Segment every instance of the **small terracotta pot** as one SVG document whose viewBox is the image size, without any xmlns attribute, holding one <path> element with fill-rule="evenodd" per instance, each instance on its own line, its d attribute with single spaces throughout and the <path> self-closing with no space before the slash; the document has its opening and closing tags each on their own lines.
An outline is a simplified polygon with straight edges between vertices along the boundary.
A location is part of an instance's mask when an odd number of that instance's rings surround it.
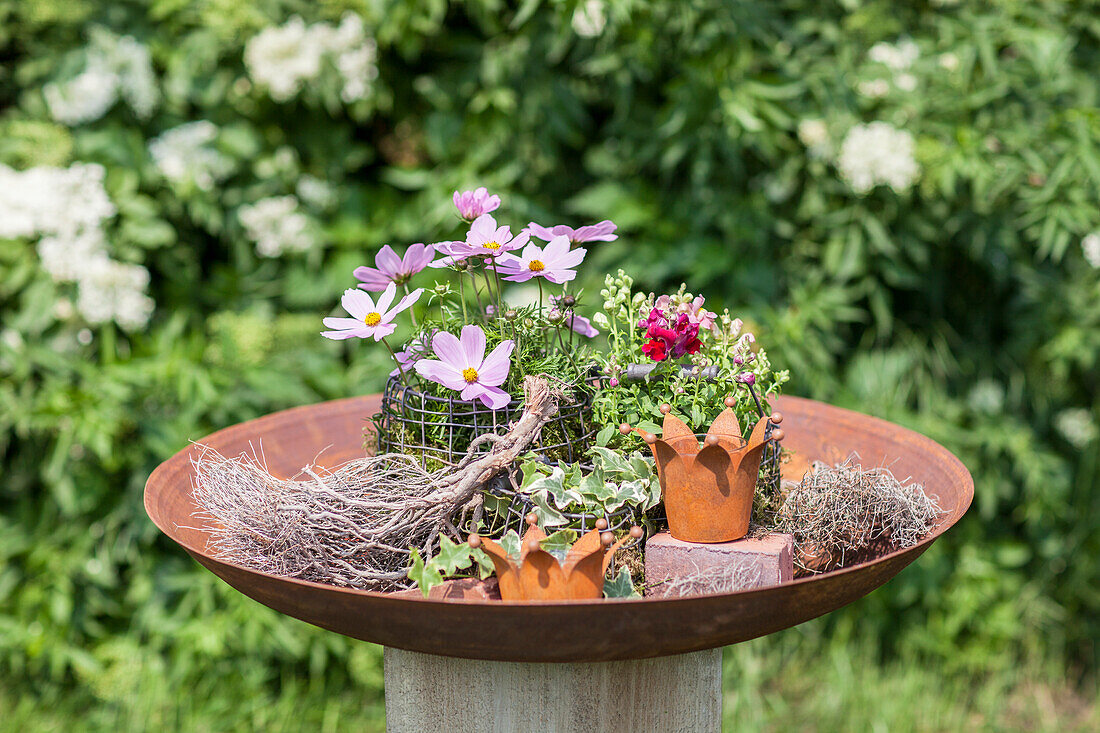
<svg viewBox="0 0 1100 733">
<path fill-rule="evenodd" d="M 769 430 L 769 423 L 778 424 L 783 418 L 778 414 L 759 420 L 747 441 L 741 436 L 739 424 L 732 410 L 726 409 L 716 420 L 702 441 L 679 419 L 666 412 L 662 438 L 643 432 L 643 437 L 650 446 L 655 456 L 670 532 L 674 538 L 687 542 L 718 543 L 740 539 L 747 534 L 752 512 L 754 494 L 764 447 L 769 440 L 782 440 L 783 430 L 776 428 Z"/>
</svg>

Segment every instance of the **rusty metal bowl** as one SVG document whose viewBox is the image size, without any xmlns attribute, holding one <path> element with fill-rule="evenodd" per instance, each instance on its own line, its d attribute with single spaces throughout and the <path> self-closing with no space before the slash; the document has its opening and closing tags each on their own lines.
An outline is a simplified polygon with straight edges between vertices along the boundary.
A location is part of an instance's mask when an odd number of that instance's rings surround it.
<svg viewBox="0 0 1100 733">
<path fill-rule="evenodd" d="M 145 488 L 145 509 L 155 524 L 204 566 L 240 592 L 280 612 L 350 637 L 417 652 L 484 660 L 538 662 L 574 662 L 628 660 L 691 652 L 732 644 L 785 629 L 834 610 L 878 588 L 922 554 L 934 540 L 962 518 L 973 498 L 973 479 L 960 461 L 934 441 L 888 422 L 806 399 L 783 397 L 774 406 L 785 415 L 786 446 L 794 451 L 794 458 L 784 466 L 784 477 L 798 480 L 813 460 L 840 462 L 854 449 L 867 466 L 886 462 L 898 477 L 912 476 L 937 498 L 946 512 L 929 536 L 914 547 L 885 554 L 856 566 L 763 589 L 688 598 L 542 602 L 500 602 L 474 598 L 454 600 L 431 599 L 366 592 L 274 576 L 211 558 L 208 553 L 209 532 L 198 526 L 191 491 L 193 446 L 181 451 L 154 470 Z M 269 467 L 275 474 L 292 475 L 322 452 L 320 462 L 330 467 L 362 455 L 364 419 L 378 410 L 379 396 L 346 399 L 287 410 L 228 428 L 199 441 L 227 455 L 241 454 L 261 442 Z"/>
</svg>

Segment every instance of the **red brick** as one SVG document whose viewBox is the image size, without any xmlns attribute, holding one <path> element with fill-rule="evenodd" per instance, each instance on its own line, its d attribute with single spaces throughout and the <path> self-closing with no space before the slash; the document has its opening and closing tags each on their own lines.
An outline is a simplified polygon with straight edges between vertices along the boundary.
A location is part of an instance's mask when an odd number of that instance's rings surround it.
<svg viewBox="0 0 1100 733">
<path fill-rule="evenodd" d="M 770 534 L 760 538 L 713 544 L 690 543 L 675 539 L 667 531 L 655 535 L 645 543 L 645 577 L 646 595 L 656 596 L 677 595 L 693 595 L 773 586 L 793 579 L 793 536 L 785 534 Z M 670 587 L 670 583 L 682 584 L 684 589 Z"/>
</svg>

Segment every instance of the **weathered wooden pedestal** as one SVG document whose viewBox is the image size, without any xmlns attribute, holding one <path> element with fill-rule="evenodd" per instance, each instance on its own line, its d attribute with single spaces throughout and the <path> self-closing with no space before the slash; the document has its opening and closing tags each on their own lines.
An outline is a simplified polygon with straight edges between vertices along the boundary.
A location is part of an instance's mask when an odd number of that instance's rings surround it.
<svg viewBox="0 0 1100 733">
<path fill-rule="evenodd" d="M 660 731 L 664 733 L 708 733 L 721 731 L 722 681 L 720 649 L 644 660 L 590 663 L 524 663 L 477 661 L 411 652 L 386 647 L 384 656 L 387 729 L 390 733 L 421 733 L 425 731 L 537 731 L 549 733 L 580 731 Z"/>
</svg>

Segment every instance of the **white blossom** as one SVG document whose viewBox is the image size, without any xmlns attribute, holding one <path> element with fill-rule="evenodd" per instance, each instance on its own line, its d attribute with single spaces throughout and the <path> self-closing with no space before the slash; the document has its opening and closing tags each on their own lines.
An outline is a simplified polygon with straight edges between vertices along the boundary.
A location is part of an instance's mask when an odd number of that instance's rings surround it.
<svg viewBox="0 0 1100 733">
<path fill-rule="evenodd" d="M 1087 262 L 1094 268 L 1100 268 L 1100 232 L 1094 232 L 1085 236 L 1081 242 L 1081 246 L 1083 254 Z"/>
<path fill-rule="evenodd" d="M 265 29 L 248 41 L 245 48 L 244 61 L 250 76 L 256 84 L 267 89 L 276 102 L 286 102 L 296 96 L 304 86 L 320 77 L 327 61 L 339 76 L 342 84 L 341 98 L 348 103 L 365 98 L 378 75 L 376 42 L 365 33 L 361 17 L 352 13 L 346 13 L 338 26 L 327 23 L 306 24 L 301 17 L 295 16 L 281 26 L 273 26 Z"/>
<path fill-rule="evenodd" d="M 75 236 L 87 228 L 99 228 L 102 221 L 117 213 L 103 186 L 105 171 L 99 164 L 78 163 L 68 168 L 38 167 L 22 171 L 16 171 L 0 163 L 0 238 L 29 238 L 39 235 Z"/>
<path fill-rule="evenodd" d="M 970 391 L 968 398 L 969 405 L 974 411 L 991 415 L 999 414 L 1004 405 L 1005 397 L 1004 387 L 999 383 L 990 379 L 982 379 L 975 384 Z"/>
<path fill-rule="evenodd" d="M 289 195 L 262 199 L 251 205 L 242 206 L 238 213 L 239 219 L 249 238 L 255 243 L 257 253 L 264 257 L 277 257 L 286 252 L 305 251 L 311 249 L 316 242 L 312 225 L 307 216 L 300 211 L 298 199 Z"/>
<path fill-rule="evenodd" d="M 43 92 L 47 106 L 53 119 L 65 125 L 74 126 L 97 120 L 105 114 L 116 102 L 118 98 L 117 76 L 102 65 L 89 63 L 86 69 L 65 83 L 50 83 L 44 87 Z"/>
<path fill-rule="evenodd" d="M 868 52 L 868 57 L 871 61 L 880 63 L 895 71 L 909 70 L 919 57 L 919 49 L 913 41 L 907 39 L 894 44 L 883 42 L 876 43 Z"/>
<path fill-rule="evenodd" d="M 113 320 L 125 329 L 132 330 L 145 324 L 155 305 L 145 293 L 150 273 L 143 267 L 110 260 L 103 223 L 117 212 L 104 187 L 105 170 L 99 165 L 79 163 L 67 168 L 38 167 L 19 172 L 0 164 L 0 238 L 38 238 L 36 248 L 42 268 L 57 282 L 77 282 L 76 310 L 89 323 L 98 324 Z M 74 306 L 59 304 L 55 315 L 64 319 Z"/>
<path fill-rule="evenodd" d="M 319 209 L 328 209 L 337 203 L 338 197 L 336 189 L 326 181 L 307 174 L 301 176 L 296 185 L 296 191 L 299 198 L 304 202 Z"/>
<path fill-rule="evenodd" d="M 606 25 L 606 7 L 603 0 L 584 0 L 576 9 L 572 17 L 572 26 L 577 35 L 586 38 L 592 38 L 601 35 Z"/>
<path fill-rule="evenodd" d="M 947 52 L 940 55 L 938 59 L 939 65 L 946 70 L 951 71 L 958 70 L 960 63 L 958 56 L 955 53 Z"/>
<path fill-rule="evenodd" d="M 104 259 L 93 264 L 79 280 L 76 307 L 84 319 L 93 325 L 114 321 L 125 330 L 132 331 L 145 326 L 156 304 L 145 293 L 150 277 L 147 269 L 143 266 Z"/>
<path fill-rule="evenodd" d="M 119 37 L 102 28 L 94 28 L 90 34 L 90 43 L 83 51 L 85 58 L 83 70 L 75 76 L 65 81 L 48 83 L 42 91 L 51 116 L 57 121 L 70 126 L 91 122 L 100 118 L 122 98 L 140 118 L 151 116 L 159 97 L 155 76 L 147 47 L 128 36 Z"/>
<path fill-rule="evenodd" d="M 1061 411 L 1055 418 L 1055 427 L 1071 445 L 1079 449 L 1083 448 L 1095 439 L 1097 435 L 1097 427 L 1092 421 L 1090 412 L 1083 408 L 1073 408 Z"/>
<path fill-rule="evenodd" d="M 826 124 L 822 119 L 806 119 L 799 122 L 797 133 L 799 139 L 812 155 L 822 158 L 830 154 L 832 144 Z"/>
<path fill-rule="evenodd" d="M 920 170 L 914 156 L 915 144 L 913 137 L 909 132 L 897 129 L 885 122 L 878 121 L 868 124 L 858 124 L 849 130 L 842 143 L 836 163 L 841 176 L 856 193 L 866 193 L 879 184 L 884 184 L 899 192 L 906 190 L 916 181 Z"/>
<path fill-rule="evenodd" d="M 878 78 L 876 79 L 860 81 L 857 87 L 857 91 L 863 96 L 872 99 L 880 98 L 886 96 L 889 91 L 889 82 L 885 79 Z"/>
<path fill-rule="evenodd" d="M 900 73 L 894 77 L 895 86 L 902 91 L 910 92 L 916 89 L 918 80 L 914 74 L 906 72 L 904 73 Z"/>
<path fill-rule="evenodd" d="M 149 152 L 157 167 L 165 178 L 174 183 L 192 183 L 203 191 L 211 191 L 217 182 L 227 177 L 233 170 L 233 160 L 219 151 L 213 146 L 218 134 L 217 127 L 205 119 L 184 124 L 166 131 L 149 143 Z"/>
<path fill-rule="evenodd" d="M 92 268 L 109 259 L 103 230 L 98 227 L 90 227 L 73 234 L 64 236 L 48 235 L 38 239 L 37 250 L 42 266 L 56 282 L 74 282 L 79 280 Z"/>
</svg>

